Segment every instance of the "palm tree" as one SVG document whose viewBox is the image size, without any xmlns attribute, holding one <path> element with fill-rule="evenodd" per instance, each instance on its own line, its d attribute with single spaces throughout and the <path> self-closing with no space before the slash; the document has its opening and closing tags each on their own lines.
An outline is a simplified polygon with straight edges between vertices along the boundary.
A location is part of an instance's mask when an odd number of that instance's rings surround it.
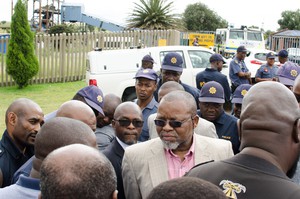
<svg viewBox="0 0 300 199">
<path fill-rule="evenodd" d="M 128 28 L 152 29 L 169 29 L 177 27 L 177 23 L 176 14 L 171 14 L 172 10 L 173 2 L 167 2 L 167 0 L 140 0 L 141 4 L 135 3 L 135 8 L 134 6 L 133 12 L 129 17 L 128 21 L 127 19 L 128 25 L 127 23 Z"/>
</svg>

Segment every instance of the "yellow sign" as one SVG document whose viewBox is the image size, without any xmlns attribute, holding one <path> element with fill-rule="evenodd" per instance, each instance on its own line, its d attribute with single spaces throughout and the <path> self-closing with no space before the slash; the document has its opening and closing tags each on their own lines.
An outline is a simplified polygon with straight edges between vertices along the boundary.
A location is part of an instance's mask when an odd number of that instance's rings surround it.
<svg viewBox="0 0 300 199">
<path fill-rule="evenodd" d="M 165 39 L 159 39 L 158 44 L 158 46 L 167 46 L 167 40 Z"/>
<path fill-rule="evenodd" d="M 195 33 L 191 33 L 193 34 L 189 34 L 189 46 L 197 46 L 193 44 L 196 42 L 194 41 L 198 40 L 198 46 L 200 46 L 208 48 L 212 46 L 214 46 L 214 34 L 209 34 Z M 196 39 L 197 38 L 199 39 Z"/>
</svg>

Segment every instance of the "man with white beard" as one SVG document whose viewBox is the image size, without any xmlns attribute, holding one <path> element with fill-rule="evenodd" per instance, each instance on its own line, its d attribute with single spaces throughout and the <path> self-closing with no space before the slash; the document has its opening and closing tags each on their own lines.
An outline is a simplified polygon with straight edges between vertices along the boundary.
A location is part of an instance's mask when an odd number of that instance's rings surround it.
<svg viewBox="0 0 300 199">
<path fill-rule="evenodd" d="M 200 163 L 214 160 L 215 161 L 226 159 L 233 156 L 233 152 L 231 148 L 231 143 L 228 141 L 201 136 L 194 133 L 194 130 L 197 125 L 199 120 L 196 103 L 193 96 L 185 91 L 173 91 L 166 95 L 162 98 L 158 107 L 157 114 L 155 121 L 156 129 L 160 137 L 148 141 L 130 146 L 125 150 L 122 166 L 122 172 L 124 188 L 126 198 L 135 199 L 146 198 L 154 187 L 165 181 L 183 176 L 187 172 L 194 166 Z"/>
</svg>

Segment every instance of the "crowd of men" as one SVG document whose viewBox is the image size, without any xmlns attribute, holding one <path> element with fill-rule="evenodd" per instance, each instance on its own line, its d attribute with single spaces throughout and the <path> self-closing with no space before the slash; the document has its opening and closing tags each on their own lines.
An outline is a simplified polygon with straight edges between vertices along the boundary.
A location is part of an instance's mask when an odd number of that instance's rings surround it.
<svg viewBox="0 0 300 199">
<path fill-rule="evenodd" d="M 183 71 L 183 60 L 180 54 L 172 52 L 164 56 L 159 73 L 153 70 L 154 59 L 148 54 L 142 60 L 142 66 L 135 75 L 135 87 L 137 99 L 131 102 L 122 102 L 119 97 L 111 93 L 104 95 L 99 87 L 93 86 L 86 86 L 75 93 L 72 99 L 62 104 L 57 110 L 45 115 L 37 103 L 27 98 L 19 98 L 12 102 L 5 114 L 6 128 L 0 142 L 0 198 L 23 199 L 31 198 L 58 199 L 66 198 L 75 199 L 87 198 L 92 199 L 141 199 L 178 198 L 241 199 L 284 198 L 293 199 L 300 198 L 300 75 L 300 66 L 289 61 L 287 51 L 283 50 L 278 53 L 280 66 L 275 65 L 275 54 L 269 52 L 266 56 L 266 63 L 259 68 L 255 76 L 255 84 L 251 79 L 251 75 L 244 61 L 248 50 L 241 45 L 229 65 L 229 76 L 231 83 L 221 72 L 224 60 L 220 54 L 213 54 L 210 58 L 210 67 L 196 75 L 197 87 L 192 87 L 179 80 Z M 232 103 L 232 110 L 224 110 L 224 103 Z"/>
</svg>

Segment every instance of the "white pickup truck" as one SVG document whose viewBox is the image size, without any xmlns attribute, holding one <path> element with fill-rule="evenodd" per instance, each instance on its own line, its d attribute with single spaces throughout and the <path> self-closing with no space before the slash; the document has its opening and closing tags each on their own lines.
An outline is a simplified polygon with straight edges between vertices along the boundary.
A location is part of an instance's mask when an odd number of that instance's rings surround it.
<svg viewBox="0 0 300 199">
<path fill-rule="evenodd" d="M 135 89 L 135 80 L 133 79 L 137 71 L 141 66 L 141 59 L 147 54 L 151 55 L 155 61 L 154 66 L 154 70 L 159 71 L 164 55 L 170 52 L 175 52 L 181 54 L 184 60 L 183 67 L 183 72 L 181 76 L 181 81 L 189 85 L 196 87 L 196 78 L 197 73 L 203 70 L 210 65 L 209 60 L 210 56 L 215 52 L 206 48 L 193 46 L 165 46 L 161 47 L 154 47 L 138 49 L 139 48 L 120 50 L 92 51 L 88 53 L 87 60 L 86 80 L 88 85 L 97 85 L 102 90 L 104 94 L 113 93 L 120 97 L 124 101 L 128 101 L 136 98 Z M 224 65 L 222 73 L 228 76 L 229 72 L 227 65 Z"/>
</svg>

